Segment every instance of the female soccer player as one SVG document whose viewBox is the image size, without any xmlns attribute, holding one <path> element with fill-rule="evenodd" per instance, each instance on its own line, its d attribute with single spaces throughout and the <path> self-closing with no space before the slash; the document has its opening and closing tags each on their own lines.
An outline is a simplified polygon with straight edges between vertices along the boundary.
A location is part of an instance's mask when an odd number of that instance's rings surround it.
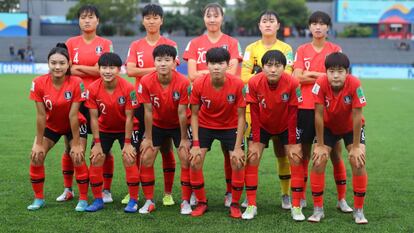
<svg viewBox="0 0 414 233">
<path fill-rule="evenodd" d="M 133 128 L 133 110 L 139 105 L 133 85 L 119 76 L 120 69 L 122 65 L 122 60 L 116 53 L 104 53 L 99 59 L 98 63 L 101 79 L 94 81 L 88 88 L 88 98 L 85 106 L 89 108 L 91 119 L 91 126 L 94 139 L 91 152 L 90 179 L 91 188 L 95 199 L 93 203 L 85 209 L 89 212 L 96 212 L 104 207 L 104 203 L 102 197 L 103 171 L 103 166 L 106 156 L 108 155 L 115 140 L 117 139 L 122 149 L 122 156 L 126 174 L 126 180 L 131 198 L 125 209 L 125 212 L 133 213 L 137 211 L 137 202 L 139 182 L 139 176 L 137 164 L 136 147 L 138 147 L 138 141 L 135 137 L 131 140 Z"/>
<path fill-rule="evenodd" d="M 366 106 L 366 99 L 361 86 L 359 79 L 349 74 L 349 69 L 350 63 L 348 57 L 344 54 L 339 52 L 335 52 L 326 57 L 325 64 L 327 74 L 317 80 L 312 89 L 312 92 L 315 98 L 315 126 L 317 141 L 314 147 L 312 158 L 311 185 L 314 207 L 313 215 L 307 219 L 311 222 L 318 222 L 324 217 L 323 202 L 323 197 L 325 182 L 325 170 L 328 158 L 335 145 L 343 138 L 348 153 L 352 171 L 352 182 L 354 194 L 354 212 L 353 216 L 357 224 L 365 224 L 369 222 L 365 217 L 363 211 L 363 207 L 367 184 L 367 175 L 365 165 L 366 159 L 365 138 L 364 127 L 365 121 L 362 112 L 362 108 Z"/>
<path fill-rule="evenodd" d="M 135 41 L 131 43 L 128 53 L 127 62 L 127 73 L 129 77 L 135 77 L 135 88 L 139 87 L 140 80 L 143 76 L 155 71 L 154 60 L 152 54 L 155 47 L 162 44 L 166 44 L 175 47 L 178 52 L 176 42 L 161 36 L 160 31 L 161 26 L 163 23 L 163 10 L 161 6 L 154 4 L 148 4 L 143 8 L 142 15 L 143 20 L 142 23 L 146 31 L 146 36 L 143 38 Z M 173 205 L 175 204 L 173 199 L 172 190 L 175 173 L 175 168 L 176 164 L 172 147 L 171 140 L 167 139 L 161 146 L 160 151 L 161 149 L 164 177 L 164 192 L 163 205 Z M 139 120 L 140 128 L 140 139 L 145 131 L 144 116 L 144 107 L 140 106 L 135 112 L 135 117 Z M 127 195 L 122 201 L 122 203 L 126 203 L 129 198 Z M 178 55 L 175 59 L 177 64 L 179 64 Z"/>
<path fill-rule="evenodd" d="M 96 32 L 99 21 L 99 11 L 94 5 L 83 5 L 78 11 L 79 26 L 81 31 L 81 35 L 67 39 L 66 43 L 70 57 L 71 67 L 71 73 L 82 78 L 85 87 L 88 87 L 92 82 L 100 77 L 97 63 L 99 58 L 103 53 L 112 51 L 112 41 L 97 36 Z M 73 169 L 73 165 L 68 155 L 64 154 L 62 157 L 62 169 L 64 180 L 64 192 L 55 200 L 60 201 L 64 201 L 72 199 L 74 194 L 72 190 Z M 104 166 L 104 176 L 106 177 L 104 181 L 104 202 L 112 202 L 110 190 L 112 180 L 113 168 L 113 156 L 108 156 Z M 79 111 L 87 118 L 87 128 L 84 127 L 80 130 L 91 133 L 89 123 L 89 113 L 82 103 Z M 86 147 L 86 137 L 85 139 L 80 139 L 85 149 Z"/>
<path fill-rule="evenodd" d="M 293 54 L 291 46 L 277 39 L 277 35 L 280 25 L 280 19 L 277 13 L 271 10 L 267 10 L 262 12 L 259 18 L 258 26 L 262 36 L 262 38 L 252 43 L 247 46 L 244 54 L 241 73 L 241 78 L 246 85 L 252 76 L 262 71 L 263 63 L 260 61 L 265 53 L 270 50 L 278 50 L 282 52 L 286 58 L 285 73 L 292 74 Z M 289 193 L 290 179 L 289 162 L 282 145 L 277 137 L 273 137 L 273 149 L 278 161 L 277 163 L 282 197 L 282 209 L 290 209 L 291 206 Z M 246 120 L 247 124 L 246 137 L 249 138 L 251 133 L 250 104 L 246 109 Z M 242 206 L 247 207 L 247 203 L 245 201 Z"/>
<path fill-rule="evenodd" d="M 304 185 L 303 194 L 300 202 L 301 207 L 306 207 L 306 199 L 305 195 L 306 189 L 306 184 L 308 176 L 308 164 L 310 156 L 312 144 L 315 137 L 314 112 L 314 101 L 311 90 L 316 80 L 321 76 L 325 75 L 326 71 L 324 64 L 326 56 L 334 52 L 341 51 L 341 48 L 335 44 L 327 41 L 327 35 L 331 21 L 330 17 L 325 12 L 317 11 L 310 16 L 308 24 L 313 37 L 311 42 L 302 45 L 298 48 L 295 56 L 294 69 L 294 76 L 298 79 L 301 86 L 301 90 L 303 97 L 303 102 L 299 103 L 298 118 L 298 131 L 302 145 L 303 155 L 302 161 L 304 178 Z M 352 212 L 352 208 L 349 207 L 345 199 L 346 193 L 346 169 L 343 161 L 341 157 L 342 153 L 340 144 L 338 143 L 333 151 L 331 155 L 331 159 L 333 166 L 333 172 L 337 188 L 337 208 L 346 213 Z"/>
<path fill-rule="evenodd" d="M 207 210 L 207 200 L 204 188 L 203 170 L 202 169 L 206 153 L 210 149 L 212 142 L 216 139 L 220 141 L 223 146 L 225 152 L 230 154 L 232 173 L 232 202 L 230 208 L 230 216 L 236 218 L 241 218 L 241 212 L 239 206 L 239 201 L 244 185 L 244 165 L 245 157 L 242 145 L 245 122 L 245 103 L 243 95 L 243 82 L 237 77 L 226 73 L 229 65 L 230 55 L 228 51 L 223 48 L 213 48 L 207 51 L 206 60 L 208 65 L 209 73 L 203 77 L 194 81 L 190 102 L 192 111 L 191 120 L 191 125 L 193 132 L 193 144 L 190 153 L 190 159 L 191 163 L 190 172 L 190 179 L 192 188 L 197 198 L 197 206 L 192 212 L 192 216 L 202 216 Z"/>
<path fill-rule="evenodd" d="M 30 175 L 33 190 L 35 194 L 35 199 L 33 203 L 27 207 L 30 210 L 37 210 L 45 205 L 43 190 L 45 175 L 44 161 L 48 152 L 59 140 L 62 135 L 65 136 L 66 153 L 73 162 L 80 195 L 79 201 L 75 209 L 77 211 L 84 211 L 87 205 L 88 179 L 88 170 L 84 160 L 84 151 L 80 141 L 80 137 L 86 137 L 86 134 L 80 135 L 79 122 L 79 106 L 85 99 L 86 93 L 81 79 L 70 74 L 69 55 L 65 44 L 56 44 L 58 45 L 49 52 L 48 58 L 49 74 L 41 75 L 33 80 L 29 98 L 35 101 L 37 113 L 37 128 L 36 135 L 31 154 Z"/>
<path fill-rule="evenodd" d="M 235 75 L 238 73 L 239 63 L 242 59 L 241 49 L 239 43 L 236 39 L 225 34 L 220 30 L 224 19 L 224 15 L 223 8 L 217 3 L 211 3 L 206 5 L 203 11 L 204 22 L 207 30 L 207 33 L 196 38 L 190 41 L 187 46 L 182 58 L 188 62 L 188 76 L 191 82 L 193 82 L 198 78 L 202 77 L 209 72 L 206 60 L 206 54 L 209 49 L 216 47 L 221 47 L 227 50 L 230 54 L 229 66 L 227 72 L 230 74 Z M 225 152 L 225 151 L 222 145 L 222 149 L 224 153 L 225 178 L 227 184 L 225 198 L 225 206 L 229 207 L 231 203 L 231 168 L 229 158 L 229 154 Z"/>
<path fill-rule="evenodd" d="M 182 199 L 181 210 L 181 214 L 191 214 L 190 198 L 191 193 L 188 154 L 190 143 L 187 134 L 187 113 L 189 101 L 188 94 L 189 85 L 189 80 L 184 76 L 175 71 L 175 59 L 177 55 L 177 51 L 173 46 L 167 45 L 159 45 L 154 49 L 153 54 L 156 71 L 149 74 L 143 77 L 138 88 L 138 92 L 140 103 L 144 104 L 145 110 L 145 121 L 146 127 L 144 140 L 141 145 L 141 150 L 143 151 L 140 175 L 142 188 L 146 199 L 144 206 L 138 211 L 144 215 L 155 210 L 155 204 L 153 200 L 155 179 L 154 174 L 154 163 L 158 152 L 163 141 L 168 140 L 173 140 L 175 146 L 180 159 L 181 169 Z"/>
</svg>

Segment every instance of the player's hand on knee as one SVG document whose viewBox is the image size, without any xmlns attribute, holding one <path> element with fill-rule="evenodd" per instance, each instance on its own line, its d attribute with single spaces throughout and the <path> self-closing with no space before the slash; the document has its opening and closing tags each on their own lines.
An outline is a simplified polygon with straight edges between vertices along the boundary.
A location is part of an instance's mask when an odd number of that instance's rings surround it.
<svg viewBox="0 0 414 233">
<path fill-rule="evenodd" d="M 329 155 L 329 151 L 327 147 L 324 145 L 319 145 L 317 143 L 314 147 L 312 158 L 313 164 L 313 166 L 319 166 L 326 163 L 327 160 Z"/>
<path fill-rule="evenodd" d="M 143 154 L 144 154 L 146 150 L 151 149 L 151 150 L 155 150 L 155 148 L 154 148 L 152 139 L 144 138 L 141 144 L 140 148 L 140 152 Z"/>
<path fill-rule="evenodd" d="M 127 164 L 131 165 L 135 163 L 136 159 L 136 151 L 134 147 L 129 143 L 125 143 L 124 146 L 124 148 L 122 150 L 123 159 Z"/>
<path fill-rule="evenodd" d="M 83 148 L 81 144 L 77 144 L 79 145 L 73 145 L 70 150 L 70 155 L 73 159 L 74 163 L 79 165 L 80 164 L 83 162 L 84 158 L 84 152 Z"/>
<path fill-rule="evenodd" d="M 247 160 L 250 162 L 254 162 L 259 159 L 260 149 L 260 143 L 256 142 L 252 142 L 249 146 L 249 147 L 247 155 Z"/>
<path fill-rule="evenodd" d="M 235 148 L 234 150 L 230 152 L 230 156 L 231 162 L 235 168 L 240 169 L 244 167 L 245 165 L 245 156 L 244 151 L 240 148 Z"/>
<path fill-rule="evenodd" d="M 296 165 L 301 164 L 301 163 L 303 159 L 303 155 L 302 151 L 301 144 L 290 144 L 287 146 L 287 150 L 288 158 Z"/>
<path fill-rule="evenodd" d="M 178 150 L 182 153 L 188 153 L 190 150 L 190 146 L 191 144 L 189 140 L 187 139 L 181 139 L 180 144 L 178 148 Z"/>
<path fill-rule="evenodd" d="M 90 160 L 92 164 L 94 164 L 98 161 L 104 157 L 104 154 L 100 143 L 95 143 L 92 148 L 91 151 L 90 156 Z"/>
<path fill-rule="evenodd" d="M 349 158 L 351 165 L 352 165 L 356 168 L 359 168 L 357 169 L 364 167 L 366 162 L 366 158 L 365 153 L 359 144 L 357 146 L 353 146 L 352 144 L 349 154 Z"/>
<path fill-rule="evenodd" d="M 31 160 L 34 164 L 38 165 L 39 164 L 43 161 L 45 155 L 45 151 L 43 145 L 39 145 L 35 143 L 32 148 L 31 155 Z"/>
</svg>

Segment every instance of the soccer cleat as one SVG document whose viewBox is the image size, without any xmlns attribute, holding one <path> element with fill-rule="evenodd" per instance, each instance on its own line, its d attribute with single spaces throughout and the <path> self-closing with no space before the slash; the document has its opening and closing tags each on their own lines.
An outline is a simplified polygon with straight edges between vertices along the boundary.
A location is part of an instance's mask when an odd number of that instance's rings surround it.
<svg viewBox="0 0 414 233">
<path fill-rule="evenodd" d="M 110 191 L 111 190 L 103 190 L 102 194 L 102 198 L 104 203 L 112 203 L 113 201 L 112 195 Z"/>
<path fill-rule="evenodd" d="M 163 205 L 166 206 L 171 206 L 175 204 L 174 199 L 173 201 L 173 196 L 170 194 L 165 194 L 163 198 Z"/>
<path fill-rule="evenodd" d="M 88 212 L 95 212 L 100 210 L 104 208 L 104 203 L 102 198 L 96 198 L 93 203 L 85 208 L 85 211 Z"/>
<path fill-rule="evenodd" d="M 291 200 L 289 195 L 282 195 L 282 203 L 281 205 L 282 209 L 289 210 L 291 209 Z"/>
<path fill-rule="evenodd" d="M 148 214 L 154 211 L 155 209 L 155 203 L 151 200 L 146 200 L 145 204 L 139 209 L 139 213 L 142 214 Z"/>
<path fill-rule="evenodd" d="M 302 199 L 301 198 L 300 203 L 301 208 L 306 208 L 307 207 L 307 203 L 306 199 Z"/>
<path fill-rule="evenodd" d="M 248 205 L 245 211 L 242 215 L 242 219 L 249 220 L 253 219 L 257 214 L 257 207 L 253 205 L 250 205 L 249 207 Z"/>
<path fill-rule="evenodd" d="M 128 194 L 122 199 L 121 204 L 128 204 L 130 199 L 130 195 Z"/>
<path fill-rule="evenodd" d="M 188 215 L 192 213 L 192 211 L 190 203 L 186 200 L 184 200 L 181 204 L 180 209 L 180 213 L 183 215 Z"/>
<path fill-rule="evenodd" d="M 291 210 L 291 215 L 294 221 L 304 221 L 305 219 L 305 217 L 302 212 L 302 208 L 300 207 L 292 207 Z"/>
<path fill-rule="evenodd" d="M 247 198 L 245 198 L 241 205 L 241 207 L 246 208 L 248 207 L 248 202 Z"/>
<path fill-rule="evenodd" d="M 207 203 L 198 202 L 196 208 L 192 211 L 191 215 L 194 217 L 196 217 L 204 215 L 205 212 L 208 211 L 208 207 Z"/>
<path fill-rule="evenodd" d="M 37 210 L 45 206 L 45 202 L 44 199 L 39 199 L 35 198 L 32 204 L 27 207 L 27 209 L 32 211 Z"/>
<path fill-rule="evenodd" d="M 63 193 L 55 199 L 57 200 L 55 201 L 62 202 L 67 201 L 73 199 L 74 195 L 74 191 L 70 188 L 65 188 Z"/>
<path fill-rule="evenodd" d="M 225 207 L 230 207 L 232 203 L 232 193 L 227 192 L 225 195 L 224 204 Z"/>
<path fill-rule="evenodd" d="M 133 199 L 130 199 L 126 207 L 124 208 L 124 212 L 127 213 L 136 213 L 138 209 L 138 207 L 137 200 Z"/>
<path fill-rule="evenodd" d="M 353 209 L 350 207 L 349 206 L 346 201 L 345 199 L 340 199 L 342 200 L 339 200 L 337 204 L 337 208 L 342 212 L 345 213 L 349 213 L 353 212 Z"/>
<path fill-rule="evenodd" d="M 368 222 L 368 221 L 365 217 L 363 211 L 363 209 L 355 209 L 353 213 L 353 218 L 355 219 L 355 223 L 358 224 L 367 224 Z"/>
<path fill-rule="evenodd" d="M 192 192 L 190 199 L 190 205 L 192 206 L 196 206 L 197 204 L 197 200 L 194 192 Z"/>
<path fill-rule="evenodd" d="M 241 218 L 242 214 L 238 203 L 232 203 L 230 206 L 229 213 L 230 211 L 230 217 L 235 218 Z"/>
<path fill-rule="evenodd" d="M 85 200 L 79 200 L 77 206 L 75 207 L 75 211 L 80 212 L 84 212 L 86 209 L 88 205 L 87 201 Z"/>
<path fill-rule="evenodd" d="M 310 222 L 318 223 L 319 222 L 324 218 L 324 212 L 323 207 L 314 207 L 314 210 L 312 216 L 309 217 L 308 220 Z"/>
</svg>

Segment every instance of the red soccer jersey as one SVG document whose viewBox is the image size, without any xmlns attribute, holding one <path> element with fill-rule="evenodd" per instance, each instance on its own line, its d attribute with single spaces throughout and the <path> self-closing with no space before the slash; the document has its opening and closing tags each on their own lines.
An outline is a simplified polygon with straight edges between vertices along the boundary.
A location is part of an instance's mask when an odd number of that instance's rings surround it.
<svg viewBox="0 0 414 233">
<path fill-rule="evenodd" d="M 183 55 L 183 59 L 187 61 L 191 59 L 195 60 L 197 64 L 197 70 L 208 70 L 206 59 L 206 54 L 209 49 L 216 47 L 222 47 L 228 50 L 230 54 L 230 59 L 237 59 L 240 63 L 242 60 L 242 53 L 241 48 L 239 43 L 236 39 L 225 34 L 223 34 L 219 40 L 215 43 L 210 42 L 207 35 L 205 34 L 190 41 L 187 46 Z"/>
<path fill-rule="evenodd" d="M 334 93 L 328 81 L 327 75 L 322 77 L 317 80 L 312 90 L 315 98 L 315 103 L 322 104 L 324 105 L 324 127 L 330 129 L 334 134 L 339 135 L 351 132 L 353 131 L 352 108 L 361 108 L 366 106 L 366 100 L 359 79 L 349 74 L 348 74 L 342 90 L 337 94 Z M 364 118 L 362 118 L 362 124 L 365 124 Z"/>
<path fill-rule="evenodd" d="M 195 105 L 200 105 L 199 118 L 199 126 L 204 128 L 215 129 L 232 129 L 237 128 L 238 120 L 238 108 L 244 108 L 246 105 L 243 95 L 243 91 L 244 85 L 241 79 L 229 74 L 226 74 L 224 86 L 219 91 L 212 86 L 210 74 L 208 74 L 203 77 L 198 79 L 194 82 L 190 100 L 190 104 Z"/>
<path fill-rule="evenodd" d="M 150 68 L 155 66 L 154 64 L 153 51 L 156 47 L 163 44 L 167 45 L 171 45 L 177 49 L 177 54 L 176 61 L 179 65 L 179 59 L 177 46 L 176 42 L 161 36 L 157 42 L 154 46 L 150 45 L 145 38 L 140 39 L 133 42 L 131 44 L 128 51 L 127 59 L 126 63 L 132 63 L 136 64 L 136 67 L 141 68 Z M 136 76 L 135 88 L 139 86 L 138 85 L 142 76 Z"/>
<path fill-rule="evenodd" d="M 321 52 L 316 52 L 311 43 L 307 43 L 300 46 L 297 50 L 295 57 L 294 65 L 294 69 L 300 68 L 304 71 L 313 71 L 325 73 L 326 72 L 325 65 L 325 57 L 332 53 L 341 51 L 341 48 L 337 45 L 333 43 L 326 41 L 323 48 Z M 303 97 L 303 102 L 299 104 L 299 109 L 314 109 L 314 102 L 312 92 L 313 83 L 308 84 L 302 84 L 301 89 Z"/>
<path fill-rule="evenodd" d="M 298 106 L 298 97 L 301 102 L 300 95 L 301 94 L 297 95 L 297 91 L 300 92 L 297 79 L 292 78 L 288 73 L 283 73 L 277 84 L 277 87 L 273 89 L 270 88 L 267 78 L 263 72 L 261 72 L 250 79 L 248 83 L 248 88 L 246 94 L 246 102 L 251 103 L 259 104 L 260 108 L 259 116 L 260 122 L 260 127 L 272 134 L 278 134 L 288 129 L 288 106 Z"/>
<path fill-rule="evenodd" d="M 96 65 L 101 55 L 106 52 L 112 52 L 112 43 L 111 41 L 98 36 L 96 36 L 90 44 L 86 44 L 82 36 L 75 36 L 77 37 L 72 37 L 68 39 L 66 43 L 72 64 L 79 65 L 92 66 Z M 88 77 L 83 77 L 83 81 L 86 87 L 87 87 L 95 80 L 100 78 L 100 76 L 86 76 Z"/>
<path fill-rule="evenodd" d="M 172 75 L 172 79 L 167 88 L 163 88 L 158 80 L 157 72 L 153 72 L 143 77 L 138 88 L 139 99 L 140 103 L 151 103 L 153 111 L 153 125 L 154 125 L 160 128 L 169 129 L 179 128 L 180 127 L 178 115 L 178 105 L 188 105 L 189 101 L 188 95 L 189 81 L 185 76 L 173 70 Z"/>
<path fill-rule="evenodd" d="M 99 116 L 98 120 L 100 132 L 111 133 L 120 133 L 125 132 L 125 126 L 126 118 L 125 111 L 134 109 L 134 108 L 138 107 L 138 103 L 135 90 L 132 84 L 120 77 L 116 77 L 117 81 L 116 87 L 113 93 L 111 94 L 106 91 L 104 85 L 104 81 L 101 79 L 95 81 L 89 86 L 88 90 L 89 94 L 85 106 L 91 109 L 99 109 Z"/>
<path fill-rule="evenodd" d="M 45 74 L 34 79 L 32 83 L 30 94 L 30 98 L 36 102 L 44 102 L 46 113 L 46 127 L 60 134 L 66 134 L 71 132 L 69 114 L 72 103 L 81 102 L 85 101 L 86 94 L 81 78 L 74 76 L 66 76 L 65 80 L 60 89 L 56 89 L 53 85 L 51 74 Z M 81 124 L 86 122 L 84 118 L 80 117 L 80 124 Z"/>
</svg>

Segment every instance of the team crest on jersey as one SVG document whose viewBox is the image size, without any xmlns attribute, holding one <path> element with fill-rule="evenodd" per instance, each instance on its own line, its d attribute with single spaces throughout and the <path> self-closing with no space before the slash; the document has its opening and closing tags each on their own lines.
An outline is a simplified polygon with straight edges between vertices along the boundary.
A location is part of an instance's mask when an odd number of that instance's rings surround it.
<svg viewBox="0 0 414 233">
<path fill-rule="evenodd" d="M 174 91 L 172 94 L 172 96 L 174 101 L 178 101 L 180 99 L 180 95 L 178 91 Z"/>
<path fill-rule="evenodd" d="M 287 93 L 283 93 L 281 96 L 283 102 L 287 102 L 289 99 L 289 94 Z"/>
<path fill-rule="evenodd" d="M 228 45 L 223 45 L 222 47 L 223 49 L 228 50 Z"/>
<path fill-rule="evenodd" d="M 103 51 L 103 50 L 102 46 L 98 45 L 95 49 L 95 51 L 97 55 L 101 55 Z"/>
<path fill-rule="evenodd" d="M 351 96 L 348 95 L 344 97 L 344 103 L 347 104 L 351 104 L 352 101 Z"/>
<path fill-rule="evenodd" d="M 124 96 L 120 96 L 118 99 L 118 104 L 123 105 L 126 103 L 126 98 Z"/>
<path fill-rule="evenodd" d="M 235 103 L 235 95 L 231 94 L 227 95 L 227 100 L 229 104 L 231 104 Z"/>
<path fill-rule="evenodd" d="M 70 100 L 72 97 L 72 92 L 70 91 L 65 91 L 64 96 L 66 100 Z"/>
</svg>

